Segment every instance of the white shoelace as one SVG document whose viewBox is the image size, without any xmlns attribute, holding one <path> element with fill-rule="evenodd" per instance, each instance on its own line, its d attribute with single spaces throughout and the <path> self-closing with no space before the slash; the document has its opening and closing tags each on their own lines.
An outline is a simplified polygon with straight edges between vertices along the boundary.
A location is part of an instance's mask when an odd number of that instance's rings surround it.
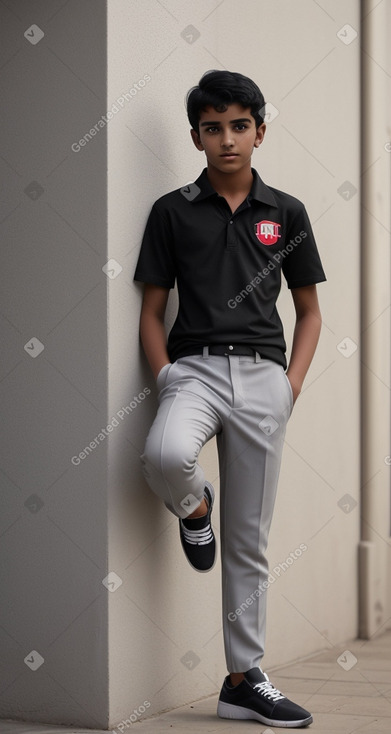
<svg viewBox="0 0 391 734">
<path fill-rule="evenodd" d="M 267 698 L 273 701 L 277 701 L 286 697 L 277 689 L 273 686 L 268 677 L 266 673 L 263 673 L 267 680 L 261 683 L 259 683 L 254 686 L 254 690 L 258 689 L 258 691 Z"/>
<path fill-rule="evenodd" d="M 205 528 L 198 530 L 190 530 L 182 524 L 182 529 L 184 538 L 189 544 L 198 545 L 202 545 L 207 544 L 213 540 L 213 535 L 210 523 Z"/>
</svg>

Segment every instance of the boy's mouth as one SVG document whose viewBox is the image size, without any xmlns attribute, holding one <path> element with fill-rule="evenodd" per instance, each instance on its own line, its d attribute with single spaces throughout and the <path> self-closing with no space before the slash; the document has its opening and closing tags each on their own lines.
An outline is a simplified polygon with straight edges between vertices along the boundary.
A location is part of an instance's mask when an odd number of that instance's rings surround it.
<svg viewBox="0 0 391 734">
<path fill-rule="evenodd" d="M 238 154 L 236 153 L 224 153 L 223 155 L 222 153 L 220 157 L 229 157 L 229 158 L 238 156 Z"/>
</svg>

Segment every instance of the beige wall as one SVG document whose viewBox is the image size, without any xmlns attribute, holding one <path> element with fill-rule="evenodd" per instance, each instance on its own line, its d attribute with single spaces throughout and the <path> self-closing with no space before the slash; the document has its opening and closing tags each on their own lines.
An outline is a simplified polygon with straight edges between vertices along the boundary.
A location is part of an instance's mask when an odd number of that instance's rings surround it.
<svg viewBox="0 0 391 734">
<path fill-rule="evenodd" d="M 359 194 L 359 40 L 346 45 L 335 34 L 347 23 L 359 30 L 359 3 L 316 3 L 304 0 L 294 3 L 247 0 L 239 6 L 231 0 L 222 4 L 174 2 L 164 5 L 149 1 L 131 3 L 115 0 L 110 5 L 108 28 L 109 57 L 108 100 L 113 101 L 148 74 L 151 78 L 109 125 L 109 254 L 123 265 L 122 275 L 109 284 L 110 411 L 114 411 L 148 385 L 152 394 L 130 415 L 123 435 L 118 432 L 110 446 L 110 510 L 112 521 L 109 564 L 124 580 L 123 586 L 110 597 L 110 641 L 111 721 L 120 720 L 126 696 L 130 712 L 148 699 L 152 713 L 219 690 L 225 670 L 220 617 L 220 565 L 205 577 L 190 571 L 179 544 L 177 522 L 154 497 L 141 477 L 139 454 L 157 406 L 153 380 L 139 346 L 137 330 L 141 291 L 132 281 L 144 225 L 154 199 L 196 178 L 206 161 L 192 145 L 184 107 L 185 93 L 208 68 L 229 68 L 253 77 L 280 114 L 269 124 L 264 144 L 254 155 L 253 164 L 268 184 L 289 191 L 306 203 L 329 281 L 318 287 L 324 322 L 320 346 L 289 425 L 269 553 L 271 571 L 303 543 L 309 548 L 270 587 L 265 666 L 273 666 L 332 646 L 339 655 L 339 643 L 357 634 L 357 549 L 359 538 L 359 508 L 346 512 L 337 503 L 348 493 L 350 503 L 359 502 L 359 393 L 360 351 L 346 358 L 336 347 L 348 337 L 359 346 Z M 293 311 L 290 293 L 283 286 L 279 309 L 286 325 L 287 342 L 291 342 Z M 213 441 L 201 453 L 208 477 L 218 485 L 216 450 Z M 348 202 L 337 191 L 347 179 L 358 191 Z M 182 30 L 192 24 L 201 35 L 190 44 L 181 37 Z M 190 650 L 201 661 L 190 671 L 180 659 Z M 218 533 L 218 513 L 214 512 L 214 523 Z"/>
</svg>

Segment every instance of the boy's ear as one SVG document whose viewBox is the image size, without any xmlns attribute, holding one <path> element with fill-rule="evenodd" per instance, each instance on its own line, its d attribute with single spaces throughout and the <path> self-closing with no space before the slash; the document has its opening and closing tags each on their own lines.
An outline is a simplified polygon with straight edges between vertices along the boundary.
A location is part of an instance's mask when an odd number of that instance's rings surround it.
<svg viewBox="0 0 391 734">
<path fill-rule="evenodd" d="M 259 147 L 263 140 L 266 132 L 266 125 L 267 124 L 263 123 L 257 128 L 256 133 L 256 137 L 254 143 L 254 147 Z"/>
<path fill-rule="evenodd" d="M 192 129 L 191 128 L 190 132 L 193 142 L 196 147 L 199 151 L 203 151 L 205 149 L 204 148 L 200 140 L 199 134 L 198 134 L 196 130 Z"/>
</svg>

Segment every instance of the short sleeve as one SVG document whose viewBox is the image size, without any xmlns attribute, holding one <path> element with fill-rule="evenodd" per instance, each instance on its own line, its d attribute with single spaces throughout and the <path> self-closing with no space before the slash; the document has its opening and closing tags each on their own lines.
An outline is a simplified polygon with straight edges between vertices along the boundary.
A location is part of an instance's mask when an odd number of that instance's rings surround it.
<svg viewBox="0 0 391 734">
<path fill-rule="evenodd" d="M 155 202 L 149 215 L 142 240 L 139 256 L 134 276 L 134 280 L 152 284 L 167 288 L 173 288 L 175 284 L 175 261 L 173 249 L 173 237 L 170 225 L 163 211 L 159 209 L 157 202 Z"/>
<path fill-rule="evenodd" d="M 307 286 L 326 281 L 326 277 L 323 268 L 308 215 L 303 204 L 300 203 L 300 208 L 293 220 L 287 236 L 285 248 L 287 252 L 282 263 L 282 270 L 289 289 Z"/>
</svg>

